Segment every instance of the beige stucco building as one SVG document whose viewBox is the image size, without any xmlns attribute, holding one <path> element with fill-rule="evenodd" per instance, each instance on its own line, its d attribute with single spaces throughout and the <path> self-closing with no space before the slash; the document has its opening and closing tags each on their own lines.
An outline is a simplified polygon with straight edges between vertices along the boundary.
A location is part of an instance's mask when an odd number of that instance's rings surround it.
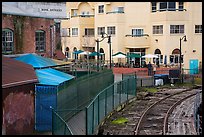
<svg viewBox="0 0 204 137">
<path fill-rule="evenodd" d="M 66 2 L 68 20 L 61 20 L 62 36 L 61 42 L 63 51 L 67 56 L 69 58 L 74 58 L 73 53 L 74 50 L 97 51 L 97 44 L 95 40 L 97 39 L 101 40 L 101 32 L 104 32 L 111 36 L 111 49 L 113 55 L 118 52 L 122 52 L 127 54 L 134 53 L 138 54 L 142 56 L 146 54 L 156 54 L 160 57 L 153 61 L 159 62 L 160 65 L 166 64 L 175 64 L 179 65 L 180 49 L 180 41 L 181 43 L 182 64 L 184 68 L 191 68 L 198 67 L 202 60 L 202 2 Z M 105 53 L 103 59 L 109 60 L 109 44 L 107 43 L 108 39 L 107 38 L 99 43 L 99 50 L 101 53 Z M 131 57 L 124 61 L 128 61 L 138 65 L 143 68 L 144 61 L 148 59 Z M 117 62 L 117 59 L 112 59 L 116 62 Z M 187 40 L 185 43 L 185 35 Z"/>
</svg>

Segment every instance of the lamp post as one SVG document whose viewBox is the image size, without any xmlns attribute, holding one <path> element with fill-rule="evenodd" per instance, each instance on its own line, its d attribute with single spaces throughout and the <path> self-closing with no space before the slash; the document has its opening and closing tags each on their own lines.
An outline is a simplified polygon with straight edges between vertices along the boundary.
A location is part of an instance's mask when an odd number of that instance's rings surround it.
<svg viewBox="0 0 204 137">
<path fill-rule="evenodd" d="M 108 42 L 110 47 L 110 69 L 111 67 L 111 36 L 110 36 L 107 34 L 103 32 L 101 37 L 102 39 L 101 40 L 97 39 L 95 40 L 97 43 L 97 71 L 99 71 L 99 42 L 101 42 L 106 38 L 108 38 Z M 107 37 L 104 37 L 104 33 L 106 36 Z"/>
<path fill-rule="evenodd" d="M 187 41 L 186 36 L 185 34 L 181 39 L 180 37 L 180 55 L 179 59 L 180 65 L 180 76 L 182 72 L 181 61 L 181 53 L 182 55 L 181 50 L 181 42 L 184 38 L 184 42 L 186 42 Z M 182 78 L 182 83 L 183 81 L 183 76 Z"/>
<path fill-rule="evenodd" d="M 109 35 L 103 32 L 102 34 L 102 38 L 108 38 L 108 42 L 107 43 L 109 44 L 109 48 L 110 60 L 110 70 L 112 66 L 111 63 L 111 35 Z M 104 37 L 104 33 L 106 36 L 107 37 Z"/>
</svg>

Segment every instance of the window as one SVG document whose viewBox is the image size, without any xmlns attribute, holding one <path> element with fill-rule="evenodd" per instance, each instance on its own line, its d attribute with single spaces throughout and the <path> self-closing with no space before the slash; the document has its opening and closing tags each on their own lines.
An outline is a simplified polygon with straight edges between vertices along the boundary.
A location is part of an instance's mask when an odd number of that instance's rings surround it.
<svg viewBox="0 0 204 137">
<path fill-rule="evenodd" d="M 85 36 L 94 36 L 94 28 L 85 28 Z"/>
<path fill-rule="evenodd" d="M 61 31 L 61 36 L 63 37 L 70 36 L 70 28 L 62 28 Z"/>
<path fill-rule="evenodd" d="M 184 32 L 184 25 L 170 25 L 170 34 L 178 34 L 179 33 L 183 34 Z"/>
<path fill-rule="evenodd" d="M 12 53 L 14 48 L 13 45 L 14 44 L 13 39 L 13 31 L 9 29 L 3 29 L 2 32 L 2 53 Z"/>
<path fill-rule="evenodd" d="M 65 52 L 65 56 L 68 58 L 70 58 L 69 49 L 69 47 L 66 47 Z"/>
<path fill-rule="evenodd" d="M 72 36 L 78 36 L 78 28 L 72 28 Z"/>
<path fill-rule="evenodd" d="M 46 45 L 46 40 L 45 42 L 46 38 L 45 31 L 39 30 L 38 29 L 35 33 L 35 37 L 36 51 L 39 52 L 44 52 L 46 48 L 45 49 Z"/>
<path fill-rule="evenodd" d="M 153 34 L 163 34 L 163 25 L 156 25 L 154 26 L 153 27 Z"/>
<path fill-rule="evenodd" d="M 114 10 L 114 12 L 120 13 L 124 13 L 124 7 L 115 7 Z"/>
<path fill-rule="evenodd" d="M 132 36 L 143 36 L 143 29 L 132 29 Z"/>
<path fill-rule="evenodd" d="M 73 10 L 73 16 L 77 16 L 77 10 Z"/>
<path fill-rule="evenodd" d="M 195 25 L 195 33 L 202 33 L 202 25 Z"/>
<path fill-rule="evenodd" d="M 98 5 L 98 13 L 104 13 L 104 5 L 100 5 L 99 7 Z"/>
<path fill-rule="evenodd" d="M 110 26 L 112 27 L 107 27 L 107 31 L 108 35 L 115 35 L 115 26 Z"/>
<path fill-rule="evenodd" d="M 98 27 L 98 35 L 102 35 L 102 33 L 105 33 L 105 27 Z"/>
<path fill-rule="evenodd" d="M 176 3 L 174 2 L 170 2 L 166 3 L 168 4 L 168 10 L 171 11 L 175 11 L 176 9 Z"/>
<path fill-rule="evenodd" d="M 171 11 L 175 11 L 176 9 L 176 3 L 174 2 L 160 2 L 160 11 L 167 11 L 165 10 Z"/>
<path fill-rule="evenodd" d="M 150 3 L 152 4 L 152 12 L 156 12 L 157 9 L 156 4 L 158 3 L 155 2 Z"/>
<path fill-rule="evenodd" d="M 183 2 L 179 2 L 179 11 L 183 11 L 184 7 Z"/>
<path fill-rule="evenodd" d="M 165 11 L 167 8 L 167 2 L 160 2 L 160 11 Z"/>
</svg>

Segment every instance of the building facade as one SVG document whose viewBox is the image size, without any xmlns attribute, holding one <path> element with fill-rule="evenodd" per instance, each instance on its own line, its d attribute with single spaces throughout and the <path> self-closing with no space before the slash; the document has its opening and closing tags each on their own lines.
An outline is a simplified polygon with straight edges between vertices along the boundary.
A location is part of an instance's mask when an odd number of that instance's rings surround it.
<svg viewBox="0 0 204 137">
<path fill-rule="evenodd" d="M 66 17 L 66 11 L 65 13 L 66 8 L 65 3 L 59 3 L 37 2 L 3 2 L 2 5 L 2 54 L 8 54 L 31 53 L 36 53 L 43 56 L 48 57 L 53 57 L 54 53 L 56 48 L 60 49 L 61 44 L 60 35 L 60 19 Z"/>
<path fill-rule="evenodd" d="M 168 65 L 173 64 L 179 66 L 180 56 L 180 43 L 181 45 L 181 60 L 183 68 L 192 68 L 202 63 L 202 2 L 71 2 L 66 2 L 67 10 L 67 15 L 68 19 L 61 21 L 61 37 L 62 51 L 66 54 L 68 58 L 74 58 L 73 51 L 78 50 L 96 50 L 96 39 L 101 39 L 101 32 L 104 32 L 111 36 L 111 50 L 112 54 L 119 52 L 128 53 L 135 53 L 141 56 L 148 54 L 156 54 L 160 57 L 151 61 L 157 62 L 161 65 L 166 64 Z M 109 61 L 109 46 L 107 39 L 100 42 L 99 52 L 105 53 L 104 59 Z M 128 61 L 139 64 L 139 67 L 143 67 L 146 60 L 145 58 L 129 58 Z M 184 36 L 186 36 L 187 41 L 184 41 Z M 118 59 L 113 59 L 115 63 Z"/>
</svg>

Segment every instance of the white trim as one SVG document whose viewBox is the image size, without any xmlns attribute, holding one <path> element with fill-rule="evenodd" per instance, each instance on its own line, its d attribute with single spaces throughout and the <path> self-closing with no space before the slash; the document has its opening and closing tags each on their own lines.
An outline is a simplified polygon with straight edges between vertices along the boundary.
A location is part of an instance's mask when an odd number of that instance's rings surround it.
<svg viewBox="0 0 204 137">
<path fill-rule="evenodd" d="M 16 85 L 25 84 L 33 82 L 38 82 L 38 79 L 30 79 L 32 80 L 28 80 L 17 82 L 15 82 L 7 84 L 3 84 L 2 87 L 3 88 L 11 87 L 12 85 Z"/>
</svg>

